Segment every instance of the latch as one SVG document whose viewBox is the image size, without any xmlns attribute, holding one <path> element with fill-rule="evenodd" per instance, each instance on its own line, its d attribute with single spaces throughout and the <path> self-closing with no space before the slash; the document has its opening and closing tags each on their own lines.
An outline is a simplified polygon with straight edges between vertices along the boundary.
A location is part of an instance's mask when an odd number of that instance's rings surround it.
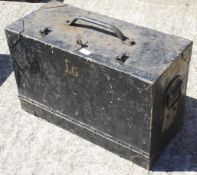
<svg viewBox="0 0 197 175">
<path fill-rule="evenodd" d="M 166 90 L 164 98 L 164 103 L 165 107 L 164 112 L 163 131 L 163 132 L 169 128 L 173 122 L 176 115 L 177 115 L 177 111 L 178 105 L 180 101 L 182 93 L 182 85 L 183 81 L 180 78 L 180 76 L 176 76 L 169 84 Z"/>
</svg>

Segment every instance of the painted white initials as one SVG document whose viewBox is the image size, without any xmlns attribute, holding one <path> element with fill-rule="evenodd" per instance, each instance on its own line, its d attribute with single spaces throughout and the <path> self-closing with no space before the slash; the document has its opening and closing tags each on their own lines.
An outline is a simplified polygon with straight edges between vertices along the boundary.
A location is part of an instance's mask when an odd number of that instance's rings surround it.
<svg viewBox="0 0 197 175">
<path fill-rule="evenodd" d="M 66 73 L 73 76 L 78 77 L 79 76 L 79 72 L 77 67 L 71 65 L 67 59 L 65 59 L 65 73 Z"/>
</svg>

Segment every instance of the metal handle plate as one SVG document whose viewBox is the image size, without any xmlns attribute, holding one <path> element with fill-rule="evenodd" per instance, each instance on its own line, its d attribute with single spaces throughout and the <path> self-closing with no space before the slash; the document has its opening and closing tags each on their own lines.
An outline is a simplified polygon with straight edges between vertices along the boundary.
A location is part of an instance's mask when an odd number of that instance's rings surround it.
<svg viewBox="0 0 197 175">
<path fill-rule="evenodd" d="M 181 101 L 182 91 L 182 86 L 183 82 L 180 78 L 180 76 L 176 76 L 169 84 L 165 93 L 164 100 L 164 117 L 163 128 L 163 132 L 164 132 L 170 127 L 174 120 L 177 114 L 177 110 L 180 99 Z"/>
</svg>

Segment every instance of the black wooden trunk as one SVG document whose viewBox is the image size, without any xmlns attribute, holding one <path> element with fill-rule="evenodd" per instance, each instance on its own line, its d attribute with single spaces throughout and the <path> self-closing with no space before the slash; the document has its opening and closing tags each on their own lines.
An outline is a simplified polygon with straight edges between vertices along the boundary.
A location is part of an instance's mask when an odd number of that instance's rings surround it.
<svg viewBox="0 0 197 175">
<path fill-rule="evenodd" d="M 35 115 L 64 128 L 111 151 L 144 167 L 149 169 L 171 137 L 175 134 L 181 124 L 182 118 L 188 73 L 192 42 L 182 38 L 169 35 L 90 12 L 69 5 L 58 3 L 51 3 L 12 24 L 6 28 L 6 34 L 11 55 L 20 99 L 23 109 Z"/>
</svg>

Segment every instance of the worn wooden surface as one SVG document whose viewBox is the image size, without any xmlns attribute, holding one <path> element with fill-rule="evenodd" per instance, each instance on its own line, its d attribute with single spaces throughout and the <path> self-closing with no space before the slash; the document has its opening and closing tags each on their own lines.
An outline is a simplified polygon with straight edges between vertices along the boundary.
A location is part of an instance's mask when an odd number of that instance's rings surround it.
<svg viewBox="0 0 197 175">
<path fill-rule="evenodd" d="M 4 33 L 4 27 L 19 18 L 38 8 L 43 4 L 30 3 L 8 2 L 0 1 L 0 92 L 0 174 L 32 174 L 36 175 L 49 174 L 107 174 L 119 175 L 122 174 L 126 175 L 135 174 L 148 174 L 146 170 L 103 149 L 68 132 L 34 116 L 28 114 L 21 109 L 17 95 L 17 90 L 14 77 L 9 60 L 9 53 Z M 185 37 L 194 41 L 194 45 L 190 70 L 188 88 L 187 93 L 185 118 L 183 128 L 179 133 L 170 143 L 161 156 L 159 160 L 155 165 L 152 174 L 197 174 L 197 0 L 148 0 L 150 1 L 140 0 L 135 1 L 127 0 L 108 0 L 104 1 L 96 0 L 67 0 L 66 2 L 81 8 L 99 13 L 140 25 L 167 33 Z"/>
</svg>

